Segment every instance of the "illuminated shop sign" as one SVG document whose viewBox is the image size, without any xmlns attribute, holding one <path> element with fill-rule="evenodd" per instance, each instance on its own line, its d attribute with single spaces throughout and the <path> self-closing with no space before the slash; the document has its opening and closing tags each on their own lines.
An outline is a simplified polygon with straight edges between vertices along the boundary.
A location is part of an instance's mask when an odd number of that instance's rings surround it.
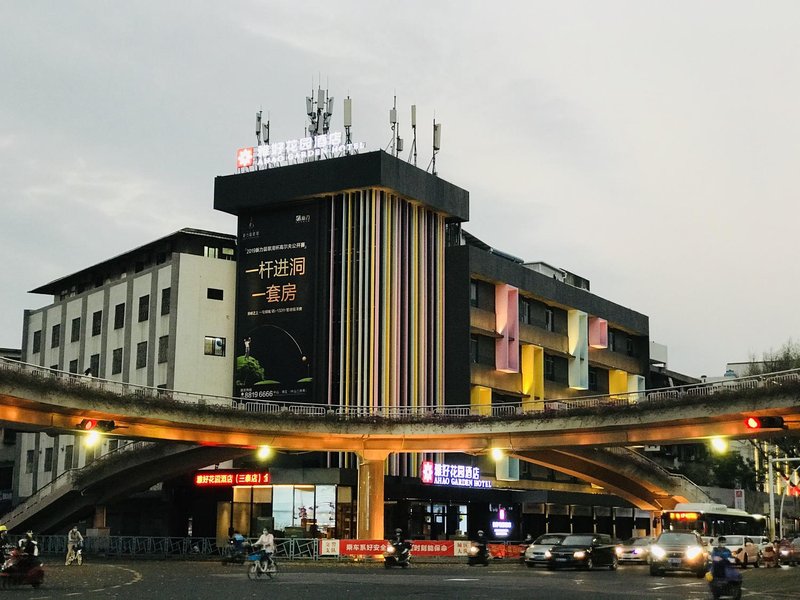
<svg viewBox="0 0 800 600">
<path fill-rule="evenodd" d="M 508 537 L 513 527 L 513 523 L 506 518 L 508 518 L 506 509 L 501 507 L 497 513 L 497 520 L 493 520 L 491 523 L 491 527 L 496 538 L 497 537 Z"/>
<path fill-rule="evenodd" d="M 308 160 L 317 160 L 339 156 L 345 153 L 366 149 L 366 142 L 348 143 L 343 143 L 343 135 L 340 131 L 335 133 L 317 135 L 270 144 L 264 144 L 254 147 L 247 147 L 241 148 L 237 151 L 236 160 L 237 169 L 249 169 L 254 167 L 258 169 L 284 165 L 295 162 L 302 162 Z"/>
<path fill-rule="evenodd" d="M 431 461 L 423 461 L 421 467 L 420 477 L 423 484 L 440 485 L 470 488 L 491 488 L 491 481 L 480 479 L 480 468 L 476 467 L 438 463 Z"/>
<path fill-rule="evenodd" d="M 256 472 L 244 471 L 234 471 L 217 470 L 213 471 L 204 471 L 196 472 L 194 478 L 195 485 L 199 487 L 224 486 L 244 485 L 246 486 L 270 484 L 270 476 L 269 472 L 260 471 Z"/>
</svg>

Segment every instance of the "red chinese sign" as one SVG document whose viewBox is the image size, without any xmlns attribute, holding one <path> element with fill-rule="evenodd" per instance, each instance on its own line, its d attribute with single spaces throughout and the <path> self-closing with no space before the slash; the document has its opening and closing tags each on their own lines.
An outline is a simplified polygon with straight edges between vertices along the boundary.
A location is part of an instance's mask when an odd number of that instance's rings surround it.
<svg viewBox="0 0 800 600">
<path fill-rule="evenodd" d="M 339 555 L 353 555 L 380 554 L 386 551 L 387 544 L 387 540 L 339 540 Z"/>
<path fill-rule="evenodd" d="M 226 486 L 243 485 L 247 486 L 258 485 L 266 485 L 270 484 L 270 476 L 269 472 L 261 471 L 257 472 L 243 471 L 217 470 L 213 471 L 204 471 L 196 472 L 194 478 L 195 485 L 200 487 L 217 486 Z"/>
</svg>

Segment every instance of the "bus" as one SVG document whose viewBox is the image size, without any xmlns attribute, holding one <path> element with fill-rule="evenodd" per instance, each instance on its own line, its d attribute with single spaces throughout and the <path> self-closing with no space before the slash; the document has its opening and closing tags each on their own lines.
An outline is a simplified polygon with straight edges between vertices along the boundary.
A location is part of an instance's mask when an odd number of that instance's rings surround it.
<svg viewBox="0 0 800 600">
<path fill-rule="evenodd" d="M 678 503 L 673 510 L 664 510 L 661 517 L 662 531 L 695 531 L 705 537 L 714 537 L 722 535 L 733 535 L 766 536 L 767 522 L 766 516 L 748 513 L 742 510 L 729 508 L 723 504 L 707 503 Z"/>
</svg>

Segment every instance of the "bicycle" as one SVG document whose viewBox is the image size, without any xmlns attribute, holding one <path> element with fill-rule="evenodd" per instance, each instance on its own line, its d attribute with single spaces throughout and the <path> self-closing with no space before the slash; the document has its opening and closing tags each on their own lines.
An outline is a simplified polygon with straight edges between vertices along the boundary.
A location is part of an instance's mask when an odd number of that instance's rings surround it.
<svg viewBox="0 0 800 600">
<path fill-rule="evenodd" d="M 273 554 L 263 551 L 249 555 L 247 560 L 251 563 L 247 568 L 247 575 L 250 580 L 255 580 L 263 578 L 273 579 L 278 573 L 278 566 Z"/>
<path fill-rule="evenodd" d="M 82 565 L 82 544 L 78 543 L 73 545 L 73 547 L 69 550 L 65 565 L 65 566 L 69 566 L 75 560 L 79 566 Z"/>
</svg>

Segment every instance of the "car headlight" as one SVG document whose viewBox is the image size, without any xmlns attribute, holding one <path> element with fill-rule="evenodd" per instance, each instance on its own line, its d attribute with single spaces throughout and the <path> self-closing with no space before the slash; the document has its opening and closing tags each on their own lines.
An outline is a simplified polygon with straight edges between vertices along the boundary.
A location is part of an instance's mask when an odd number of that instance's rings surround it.
<svg viewBox="0 0 800 600">
<path fill-rule="evenodd" d="M 657 559 L 663 559 L 666 555 L 666 553 L 664 549 L 659 546 L 655 545 L 651 547 L 651 555 Z"/>
<path fill-rule="evenodd" d="M 702 548 L 698 546 L 690 546 L 685 550 L 685 555 L 689 560 L 693 560 L 702 554 Z"/>
<path fill-rule="evenodd" d="M 623 549 L 620 547 L 616 547 L 615 550 L 615 552 L 617 556 L 621 556 L 623 553 Z M 635 553 L 636 553 L 635 549 L 634 552 Z"/>
<path fill-rule="evenodd" d="M 586 554 L 586 552 L 581 550 L 573 552 L 573 557 L 577 559 L 581 559 L 585 558 Z"/>
<path fill-rule="evenodd" d="M 386 552 L 387 554 L 391 554 L 395 553 L 396 550 L 394 546 L 390 544 L 386 546 Z"/>
<path fill-rule="evenodd" d="M 479 550 L 477 546 L 473 545 L 469 547 L 468 553 L 471 555 L 475 555 L 477 554 Z"/>
<path fill-rule="evenodd" d="M 780 552 L 781 555 L 784 556 L 788 556 L 789 554 L 789 550 L 785 549 L 781 549 Z"/>
<path fill-rule="evenodd" d="M 546 550 L 544 553 L 544 557 L 547 559 L 550 559 L 552 556 L 552 554 L 550 550 Z"/>
</svg>

